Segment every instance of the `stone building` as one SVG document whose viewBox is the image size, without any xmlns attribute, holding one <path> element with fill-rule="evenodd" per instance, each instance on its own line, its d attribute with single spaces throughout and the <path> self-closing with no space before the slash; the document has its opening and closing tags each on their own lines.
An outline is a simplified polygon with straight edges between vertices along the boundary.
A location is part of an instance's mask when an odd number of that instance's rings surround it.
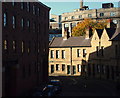
<svg viewBox="0 0 120 98">
<path fill-rule="evenodd" d="M 57 37 L 53 39 L 49 45 L 49 75 L 53 75 L 72 76 L 81 76 L 79 75 L 93 77 L 99 78 L 110 79 L 116 80 L 115 79 L 120 76 L 120 33 L 120 29 L 118 26 L 117 28 L 113 28 L 97 29 L 94 32 L 92 36 L 88 36 L 90 35 L 89 29 L 86 30 L 86 32 L 85 36 L 75 37 L 70 37 L 69 32 L 64 32 L 64 37 Z"/>
<path fill-rule="evenodd" d="M 50 8 L 40 2 L 36 1 L 37 2 L 2 2 L 1 7 L 2 5 L 2 14 L 1 12 L 2 18 L 2 68 L 2 95 L 3 97 L 10 96 L 20 96 L 28 92 L 34 88 L 47 82 L 48 80 L 48 47 L 49 39 L 48 41 L 49 33 L 49 12 Z"/>
<path fill-rule="evenodd" d="M 61 21 L 61 15 L 57 15 L 51 14 L 50 21 L 50 29 L 61 29 L 62 28 Z"/>
<path fill-rule="evenodd" d="M 103 7 L 99 9 L 89 9 L 89 7 L 87 6 L 83 6 L 83 1 L 81 0 L 80 4 L 80 8 L 78 9 L 76 9 L 72 12 L 63 13 L 61 16 L 62 17 L 61 21 L 62 25 L 62 37 L 64 36 L 64 32 L 66 28 L 70 34 L 71 37 L 72 29 L 73 27 L 77 25 L 78 22 L 80 22 L 85 18 L 89 18 L 96 21 L 97 20 L 110 19 L 117 25 L 119 25 L 120 23 L 120 9 L 119 5 L 118 7 L 113 7 L 115 6 L 111 3 L 108 3 L 102 4 Z"/>
<path fill-rule="evenodd" d="M 61 19 L 61 15 L 57 15 L 51 14 L 50 21 L 49 35 L 49 41 L 53 40 L 52 39 L 52 38 L 57 37 L 62 37 L 62 28 Z"/>
</svg>

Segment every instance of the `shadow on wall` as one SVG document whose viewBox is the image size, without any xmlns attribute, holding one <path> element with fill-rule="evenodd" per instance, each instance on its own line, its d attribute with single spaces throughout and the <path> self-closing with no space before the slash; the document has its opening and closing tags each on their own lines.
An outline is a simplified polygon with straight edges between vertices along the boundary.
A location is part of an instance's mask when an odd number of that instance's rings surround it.
<svg viewBox="0 0 120 98">
<path fill-rule="evenodd" d="M 88 63 L 86 60 L 82 60 L 82 70 L 81 75 L 86 77 L 90 77 L 102 79 L 117 80 L 117 78 L 120 78 L 120 41 L 112 41 L 112 45 L 108 47 L 105 48 L 101 46 L 100 45 L 97 50 L 97 46 L 96 49 L 97 51 L 94 52 L 89 54 Z"/>
</svg>

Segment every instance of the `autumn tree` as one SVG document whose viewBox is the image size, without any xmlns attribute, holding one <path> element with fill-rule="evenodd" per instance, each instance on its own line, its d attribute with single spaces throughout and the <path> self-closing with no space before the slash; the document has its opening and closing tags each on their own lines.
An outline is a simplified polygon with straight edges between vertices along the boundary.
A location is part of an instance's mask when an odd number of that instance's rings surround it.
<svg viewBox="0 0 120 98">
<path fill-rule="evenodd" d="M 95 21 L 90 19 L 84 19 L 83 21 L 78 23 L 77 26 L 73 27 L 72 32 L 72 36 L 81 36 L 85 35 L 85 31 L 88 27 L 92 29 L 93 32 L 95 29 L 103 29 L 107 26 L 108 20 L 99 20 Z"/>
</svg>

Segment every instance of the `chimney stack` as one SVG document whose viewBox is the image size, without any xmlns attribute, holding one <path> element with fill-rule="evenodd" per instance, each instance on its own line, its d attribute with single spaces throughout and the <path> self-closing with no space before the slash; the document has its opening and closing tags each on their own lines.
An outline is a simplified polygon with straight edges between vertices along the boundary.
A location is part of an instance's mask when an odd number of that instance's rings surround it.
<svg viewBox="0 0 120 98">
<path fill-rule="evenodd" d="M 92 30 L 89 26 L 85 31 L 85 39 L 89 39 L 91 36 L 92 34 Z"/>
<path fill-rule="evenodd" d="M 83 0 L 81 0 L 80 3 L 80 8 L 83 8 Z"/>
<path fill-rule="evenodd" d="M 64 37 L 63 40 L 67 40 L 70 36 L 69 35 L 68 29 L 65 29 L 64 33 Z"/>
</svg>

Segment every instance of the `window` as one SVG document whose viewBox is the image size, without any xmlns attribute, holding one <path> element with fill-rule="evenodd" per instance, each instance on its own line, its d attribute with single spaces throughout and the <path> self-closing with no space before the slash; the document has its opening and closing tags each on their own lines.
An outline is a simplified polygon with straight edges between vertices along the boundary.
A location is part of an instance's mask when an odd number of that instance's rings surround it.
<svg viewBox="0 0 120 98">
<path fill-rule="evenodd" d="M 97 65 L 97 72 L 100 73 L 100 65 Z"/>
<path fill-rule="evenodd" d="M 81 65 L 79 63 L 77 66 L 78 72 L 81 72 Z"/>
<path fill-rule="evenodd" d="M 77 49 L 77 57 L 80 57 L 80 49 Z"/>
<path fill-rule="evenodd" d="M 68 20 L 68 17 L 65 17 L 65 20 Z"/>
<path fill-rule="evenodd" d="M 24 42 L 22 40 L 22 54 L 24 51 Z"/>
<path fill-rule="evenodd" d="M 107 67 L 103 66 L 103 74 L 107 73 L 106 72 L 106 68 Z"/>
<path fill-rule="evenodd" d="M 4 50 L 7 50 L 8 46 L 7 45 L 7 40 L 4 40 Z"/>
<path fill-rule="evenodd" d="M 54 50 L 51 50 L 50 56 L 52 57 L 50 58 L 54 58 Z"/>
<path fill-rule="evenodd" d="M 91 18 L 92 16 L 92 14 L 88 14 L 88 17 Z"/>
<path fill-rule="evenodd" d="M 13 16 L 12 19 L 13 28 L 15 28 L 15 16 Z"/>
<path fill-rule="evenodd" d="M 73 74 L 76 74 L 76 66 L 73 66 Z"/>
<path fill-rule="evenodd" d="M 56 58 L 59 58 L 59 50 L 56 50 Z"/>
<path fill-rule="evenodd" d="M 37 11 L 38 15 L 39 17 L 40 15 L 40 9 L 39 7 Z"/>
<path fill-rule="evenodd" d="M 33 24 L 33 32 L 35 32 L 36 26 L 35 21 Z"/>
<path fill-rule="evenodd" d="M 100 13 L 100 17 L 104 16 L 104 13 Z"/>
<path fill-rule="evenodd" d="M 115 16 L 117 14 L 115 12 L 111 12 L 110 15 L 111 16 Z"/>
<path fill-rule="evenodd" d="M 13 49 L 15 52 L 16 48 L 16 41 L 11 42 L 13 43 Z"/>
<path fill-rule="evenodd" d="M 101 50 L 101 55 L 104 56 L 104 47 L 102 45 Z"/>
<path fill-rule="evenodd" d="M 71 73 L 71 69 L 70 65 L 67 65 L 67 74 L 70 74 Z"/>
<path fill-rule="evenodd" d="M 34 73 L 38 72 L 37 71 L 37 63 L 35 61 Z"/>
<path fill-rule="evenodd" d="M 119 46 L 115 45 L 115 55 L 117 58 L 118 54 L 118 47 Z"/>
<path fill-rule="evenodd" d="M 30 26 L 30 21 L 28 19 L 27 24 L 28 29 Z"/>
<path fill-rule="evenodd" d="M 24 9 L 24 4 L 23 0 L 21 0 L 21 9 Z"/>
<path fill-rule="evenodd" d="M 33 4 L 33 14 L 35 14 L 35 6 Z"/>
<path fill-rule="evenodd" d="M 22 75 L 24 79 L 26 77 L 26 73 L 25 66 L 23 66 Z"/>
<path fill-rule="evenodd" d="M 74 15 L 73 17 L 72 15 L 71 19 L 75 19 Z"/>
<path fill-rule="evenodd" d="M 62 50 L 62 59 L 66 58 L 65 57 L 65 50 Z"/>
<path fill-rule="evenodd" d="M 55 72 L 54 71 L 54 65 L 51 65 L 51 73 Z"/>
<path fill-rule="evenodd" d="M 40 42 L 38 42 L 38 53 L 40 52 L 40 48 L 39 50 L 40 46 Z"/>
<path fill-rule="evenodd" d="M 22 17 L 21 22 L 21 26 L 23 29 L 24 25 L 24 19 Z"/>
<path fill-rule="evenodd" d="M 87 57 L 86 56 L 87 52 L 86 54 L 86 49 L 83 49 L 83 57 Z"/>
<path fill-rule="evenodd" d="M 12 0 L 12 6 L 15 6 L 15 2 L 16 1 Z"/>
<path fill-rule="evenodd" d="M 81 19 L 82 17 L 82 15 L 79 15 L 78 18 Z"/>
<path fill-rule="evenodd" d="M 31 43 L 29 40 L 28 47 L 28 55 L 30 53 L 30 49 Z"/>
<path fill-rule="evenodd" d="M 31 65 L 29 63 L 29 70 L 28 73 L 30 77 L 31 74 Z"/>
<path fill-rule="evenodd" d="M 27 2 L 27 10 L 29 13 L 30 9 L 30 4 L 31 3 Z"/>
<path fill-rule="evenodd" d="M 4 14 L 4 28 L 6 26 L 7 22 L 7 16 L 5 12 Z"/>
<path fill-rule="evenodd" d="M 60 65 L 58 64 L 56 64 L 56 71 L 60 71 Z"/>
<path fill-rule="evenodd" d="M 98 57 L 99 53 L 99 47 L 97 45 L 96 50 L 96 54 Z"/>
<path fill-rule="evenodd" d="M 65 71 L 65 64 L 62 64 L 62 71 Z"/>
</svg>

